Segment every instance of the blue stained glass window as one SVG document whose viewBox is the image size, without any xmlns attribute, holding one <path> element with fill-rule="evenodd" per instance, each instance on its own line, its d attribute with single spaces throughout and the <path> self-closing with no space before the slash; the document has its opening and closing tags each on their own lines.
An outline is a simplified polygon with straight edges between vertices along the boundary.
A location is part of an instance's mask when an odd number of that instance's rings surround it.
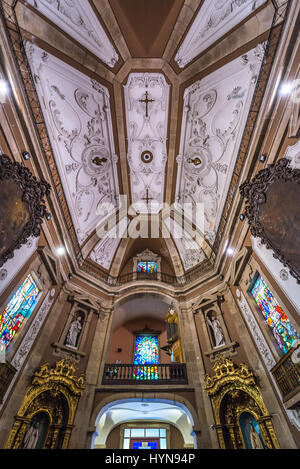
<svg viewBox="0 0 300 469">
<path fill-rule="evenodd" d="M 299 337 L 299 336 L 287 317 L 282 308 L 279 304 L 267 285 L 259 275 L 251 291 L 251 293 L 260 309 L 263 314 L 265 320 L 270 327 L 275 338 L 282 352 L 285 353 L 292 347 L 294 343 Z"/>
<path fill-rule="evenodd" d="M 141 335 L 137 335 L 136 340 L 134 356 L 134 365 L 139 365 L 134 368 L 133 378 L 141 380 L 150 380 L 159 379 L 159 374 L 157 365 L 159 362 L 159 341 L 158 336 L 154 335 L 146 334 Z M 147 366 L 140 366 L 145 365 Z"/>
<path fill-rule="evenodd" d="M 40 291 L 36 283 L 31 275 L 28 275 L 22 284 L 13 296 L 5 308 L 0 314 L 0 347 L 2 351 L 5 350 L 20 329 L 25 319 L 30 316 L 37 302 Z"/>
<path fill-rule="evenodd" d="M 138 335 L 137 334 L 136 339 L 134 359 L 134 364 L 143 365 L 150 365 L 159 363 L 159 347 L 158 336 L 146 334 Z"/>
<path fill-rule="evenodd" d="M 152 261 L 139 261 L 137 264 L 137 272 L 141 272 L 149 274 L 156 273 L 157 271 L 157 263 Z"/>
<path fill-rule="evenodd" d="M 157 449 L 158 447 L 158 445 L 156 441 L 150 441 L 144 442 L 146 441 L 141 441 L 139 442 L 133 442 L 132 450 L 133 449 Z"/>
</svg>

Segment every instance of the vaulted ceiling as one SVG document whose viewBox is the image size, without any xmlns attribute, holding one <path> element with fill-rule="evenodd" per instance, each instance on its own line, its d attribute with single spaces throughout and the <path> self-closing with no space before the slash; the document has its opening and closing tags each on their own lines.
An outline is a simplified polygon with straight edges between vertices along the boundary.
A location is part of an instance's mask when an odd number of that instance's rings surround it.
<svg viewBox="0 0 300 469">
<path fill-rule="evenodd" d="M 264 46 L 272 20 L 273 6 L 266 0 L 111 0 L 28 0 L 25 4 L 19 3 L 16 13 L 26 44 L 26 51 L 40 103 L 62 189 L 57 197 L 66 202 L 77 242 L 84 262 L 113 276 L 120 275 L 133 256 L 147 248 L 164 258 L 164 271 L 179 276 L 202 263 L 209 255 L 215 242 L 241 143 L 265 50 Z M 178 214 L 186 203 L 203 207 L 203 222 L 200 228 L 203 237 L 201 241 L 192 239 L 192 221 L 177 237 L 178 228 L 173 212 L 160 222 L 159 236 L 135 239 L 123 237 L 136 214 L 159 214 L 165 204 L 173 204 Z M 128 212 L 121 208 L 121 195 L 128 195 L 128 205 L 134 204 L 135 209 Z M 108 218 L 113 221 L 113 213 L 117 214 L 115 230 L 113 222 L 105 235 L 102 229 Z M 164 224 L 173 228 L 171 237 L 164 239 L 161 232 Z"/>
</svg>

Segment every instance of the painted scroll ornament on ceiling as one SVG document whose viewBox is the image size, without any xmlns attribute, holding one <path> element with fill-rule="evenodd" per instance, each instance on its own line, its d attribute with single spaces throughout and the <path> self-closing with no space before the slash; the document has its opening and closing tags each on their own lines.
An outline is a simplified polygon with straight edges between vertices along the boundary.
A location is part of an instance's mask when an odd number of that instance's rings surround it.
<svg viewBox="0 0 300 469">
<path fill-rule="evenodd" d="M 59 141 L 63 140 L 66 149 L 73 162 L 65 165 L 67 175 L 76 172 L 75 185 L 77 191 L 73 194 L 75 201 L 75 205 L 78 217 L 85 216 L 84 222 L 88 221 L 95 202 L 112 202 L 114 196 L 114 192 L 110 182 L 111 158 L 107 143 L 104 137 L 103 127 L 106 123 L 105 106 L 103 111 L 100 108 L 100 104 L 93 95 L 79 88 L 75 90 L 74 96 L 77 104 L 81 110 L 90 117 L 87 124 L 87 133 L 82 135 L 83 125 L 78 113 L 56 86 L 52 86 L 51 89 L 56 96 L 56 100 L 51 100 L 49 104 L 51 112 L 56 128 L 59 133 L 58 138 Z M 96 200 L 97 191 L 99 195 Z M 69 122 L 71 125 L 68 129 Z"/>
<path fill-rule="evenodd" d="M 234 139 L 243 106 L 243 98 L 245 93 L 241 86 L 237 86 L 228 94 L 226 102 L 216 109 L 217 91 L 213 89 L 199 96 L 192 109 L 186 105 L 188 135 L 185 146 L 185 154 L 183 158 L 183 181 L 181 191 L 181 202 L 205 203 L 204 215 L 207 223 L 210 223 L 212 217 L 216 217 L 218 209 L 220 194 L 220 183 L 225 177 L 228 167 L 227 159 L 222 161 L 230 144 Z M 189 95 L 193 95 L 197 91 L 199 84 L 190 90 Z M 211 120 L 209 131 L 208 116 Z M 214 109 L 214 116 L 210 116 Z"/>
</svg>

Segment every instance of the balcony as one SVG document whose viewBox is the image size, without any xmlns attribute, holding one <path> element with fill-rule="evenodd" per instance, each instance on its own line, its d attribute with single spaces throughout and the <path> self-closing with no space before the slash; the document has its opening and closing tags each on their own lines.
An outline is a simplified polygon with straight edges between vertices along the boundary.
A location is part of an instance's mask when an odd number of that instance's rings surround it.
<svg viewBox="0 0 300 469">
<path fill-rule="evenodd" d="M 291 408 L 299 406 L 300 402 L 300 367 L 299 358 L 296 360 L 296 356 L 300 354 L 300 347 L 296 348 L 293 348 L 273 367 L 271 371 L 276 382 L 279 388 L 284 402 L 287 408 Z"/>
<path fill-rule="evenodd" d="M 104 370 L 102 384 L 113 385 L 145 385 L 180 384 L 187 384 L 188 382 L 187 378 L 186 365 L 182 364 L 137 365 L 132 364 L 106 364 Z"/>
<path fill-rule="evenodd" d="M 131 272 L 114 277 L 110 276 L 108 272 L 102 271 L 99 267 L 90 262 L 85 262 L 82 267 L 83 271 L 102 281 L 106 284 L 112 286 L 122 286 L 133 282 L 144 281 L 159 282 L 178 287 L 189 284 L 199 279 L 199 276 L 211 270 L 213 265 L 209 259 L 205 259 L 202 263 L 196 266 L 184 275 L 179 277 L 162 272 L 147 273 L 143 272 Z"/>
</svg>

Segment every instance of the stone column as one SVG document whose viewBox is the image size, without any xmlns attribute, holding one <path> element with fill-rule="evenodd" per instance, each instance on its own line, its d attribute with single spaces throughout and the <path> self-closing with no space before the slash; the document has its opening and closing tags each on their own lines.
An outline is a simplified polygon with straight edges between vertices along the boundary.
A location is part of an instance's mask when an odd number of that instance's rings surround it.
<svg viewBox="0 0 300 469">
<path fill-rule="evenodd" d="M 101 384 L 104 365 L 106 356 L 105 352 L 106 348 L 105 346 L 109 338 L 112 319 L 112 309 L 102 309 L 99 314 L 94 338 L 86 371 L 86 375 L 85 390 L 79 401 L 74 421 L 74 427 L 69 441 L 68 449 L 81 449 L 85 448 L 90 449 L 90 446 L 93 432 L 91 432 L 91 426 L 93 426 L 95 422 L 90 422 L 90 417 L 93 412 L 94 398 L 96 388 Z"/>
<path fill-rule="evenodd" d="M 193 386 L 195 390 L 196 409 L 199 420 L 199 428 L 194 428 L 196 435 L 198 449 L 202 449 L 219 448 L 217 437 L 215 433 L 209 431 L 209 427 L 212 427 L 214 423 L 210 400 L 204 391 L 205 381 L 204 379 L 205 373 L 199 342 L 195 325 L 192 307 L 181 306 L 180 311 L 180 327 L 184 357 L 187 369 L 189 384 Z"/>
</svg>

